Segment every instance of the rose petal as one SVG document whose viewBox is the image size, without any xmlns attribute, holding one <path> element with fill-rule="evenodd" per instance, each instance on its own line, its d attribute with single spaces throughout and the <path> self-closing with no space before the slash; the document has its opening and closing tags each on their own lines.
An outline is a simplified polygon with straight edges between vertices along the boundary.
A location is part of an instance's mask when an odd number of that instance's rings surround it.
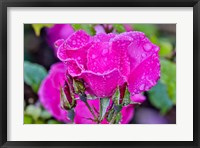
<svg viewBox="0 0 200 148">
<path fill-rule="evenodd" d="M 85 68 L 86 70 L 87 58 L 87 52 L 91 45 L 92 44 L 89 44 L 77 50 L 69 50 L 65 48 L 64 44 L 62 44 L 59 48 L 57 54 L 57 56 L 60 60 L 65 62 L 69 60 L 69 59 L 73 59 L 77 61 L 78 65 L 82 66 L 84 70 Z"/>
<path fill-rule="evenodd" d="M 64 40 L 68 38 L 74 31 L 71 25 L 69 24 L 55 24 L 54 26 L 47 28 L 46 29 L 47 37 L 46 37 L 48 45 L 49 45 L 54 48 L 55 53 L 57 53 L 57 48 L 55 48 L 54 43 L 56 40 L 60 39 L 64 39 Z"/>
<path fill-rule="evenodd" d="M 95 73 L 90 71 L 86 71 L 82 73 L 82 76 L 84 80 L 90 88 L 92 91 L 96 96 L 101 98 L 108 97 L 112 96 L 114 92 L 118 85 L 122 85 L 124 83 L 124 79 L 121 75 L 119 71 L 116 69 L 113 70 L 107 73 L 102 74 L 98 73 Z"/>
<path fill-rule="evenodd" d="M 134 114 L 134 106 L 132 105 L 127 105 L 129 106 L 124 106 L 121 111 L 122 117 L 120 123 L 122 124 L 126 124 L 130 122 L 133 118 Z"/>
<path fill-rule="evenodd" d="M 116 53 L 116 57 L 118 61 L 118 67 L 123 76 L 125 76 L 127 78 L 130 73 L 130 64 L 129 57 L 127 53 L 127 49 L 130 44 L 131 44 L 132 40 L 132 38 L 126 35 L 122 34 L 121 34 L 117 36 L 112 40 L 112 51 L 113 49 Z"/>
<path fill-rule="evenodd" d="M 146 59 L 135 68 L 131 73 L 128 80 L 128 86 L 129 90 L 132 94 L 132 95 L 140 93 L 148 90 L 155 85 L 160 77 L 160 65 L 158 53 L 157 55 L 156 53 Z"/>
<path fill-rule="evenodd" d="M 59 48 L 64 42 L 66 40 L 62 39 L 58 39 L 57 42 L 56 40 L 54 44 L 55 48 Z"/>
<path fill-rule="evenodd" d="M 57 56 L 61 61 L 65 61 L 68 57 L 67 52 L 65 51 L 68 51 L 64 48 L 63 44 L 61 45 L 60 45 L 57 51 Z M 56 42 L 55 41 L 55 43 L 56 43 Z"/>
<path fill-rule="evenodd" d="M 150 40 L 146 37 L 145 37 L 144 33 L 138 32 L 129 32 L 125 34 L 129 36 L 133 39 L 133 40 L 128 48 L 128 53 L 130 60 L 130 64 L 131 70 L 134 70 L 139 64 L 150 56 L 155 53 L 158 53 L 159 49 L 159 47 L 151 43 Z"/>
<path fill-rule="evenodd" d="M 130 97 L 131 101 L 139 103 L 143 103 L 146 99 L 146 97 L 144 95 L 140 94 L 136 94 L 132 96 L 131 95 L 131 99 Z"/>
<path fill-rule="evenodd" d="M 65 77 L 64 78 L 65 72 L 65 67 L 63 63 L 59 63 L 52 65 L 48 75 L 47 76 L 42 82 L 39 89 L 38 93 L 39 97 L 41 103 L 48 112 L 54 117 L 58 120 L 64 122 L 68 122 L 70 121 L 66 118 L 67 116 L 67 112 L 63 110 L 62 109 L 60 105 L 60 89 L 59 91 L 60 85 L 64 85 Z"/>
<path fill-rule="evenodd" d="M 96 32 L 96 34 L 102 33 L 106 33 L 103 26 L 101 25 L 96 25 L 94 28 Z"/>
<path fill-rule="evenodd" d="M 79 100 L 77 100 L 77 104 L 75 108 L 75 114 L 76 112 L 75 116 L 74 121 L 76 124 L 95 124 L 97 123 L 93 121 L 94 118 L 92 114 L 87 107 L 83 101 Z M 95 100 L 88 100 L 88 104 L 92 107 L 95 107 L 98 112 L 99 110 L 99 102 L 96 98 Z M 95 112 L 93 112 L 97 115 L 95 116 L 99 115 Z"/>
<path fill-rule="evenodd" d="M 84 71 L 83 66 L 80 65 L 76 60 L 72 59 L 67 59 L 65 62 L 65 63 L 67 67 L 67 71 L 72 77 L 79 76 L 81 73 L 83 69 Z"/>
<path fill-rule="evenodd" d="M 116 53 L 113 53 L 113 49 L 112 51 L 111 47 L 108 42 L 96 42 L 98 43 L 93 43 L 93 44 L 89 50 L 88 49 L 87 62 L 87 66 L 88 70 L 90 70 L 94 72 L 104 73 L 104 72 L 112 70 L 118 66 L 117 63 L 118 65 L 116 58 Z"/>
<path fill-rule="evenodd" d="M 108 42 L 113 38 L 117 35 L 116 34 L 110 33 L 108 34 L 104 33 L 100 33 L 98 34 L 93 37 L 93 41 L 96 42 Z"/>
<path fill-rule="evenodd" d="M 64 46 L 66 49 L 76 50 L 81 48 L 85 46 L 89 43 L 91 38 L 90 35 L 88 35 L 85 31 L 81 30 L 79 30 L 74 33 L 65 41 Z"/>
</svg>

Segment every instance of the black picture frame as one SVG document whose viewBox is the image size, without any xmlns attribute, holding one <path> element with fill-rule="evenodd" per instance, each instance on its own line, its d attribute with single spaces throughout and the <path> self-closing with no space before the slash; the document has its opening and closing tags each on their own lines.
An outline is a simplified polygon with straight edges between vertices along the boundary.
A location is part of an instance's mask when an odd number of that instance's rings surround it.
<svg viewBox="0 0 200 148">
<path fill-rule="evenodd" d="M 0 142 L 0 146 L 6 148 L 37 147 L 37 148 L 42 147 L 139 147 L 143 148 L 148 147 L 171 147 L 169 148 L 177 147 L 192 148 L 200 147 L 200 100 L 199 88 L 200 82 L 199 78 L 200 72 L 200 68 L 198 68 L 200 65 L 200 26 L 200 0 L 136 0 L 95 0 L 97 1 L 91 0 L 1 0 L 0 5 L 1 14 L 0 17 L 0 46 L 0 82 Z M 122 141 L 115 142 L 109 141 L 84 141 L 86 142 L 80 141 L 59 142 L 49 141 L 7 141 L 7 8 L 9 7 L 193 7 L 193 59 L 194 57 L 193 64 L 193 97 L 193 141 L 154 141 L 150 142 L 146 141 L 138 142 L 140 141 Z"/>
</svg>

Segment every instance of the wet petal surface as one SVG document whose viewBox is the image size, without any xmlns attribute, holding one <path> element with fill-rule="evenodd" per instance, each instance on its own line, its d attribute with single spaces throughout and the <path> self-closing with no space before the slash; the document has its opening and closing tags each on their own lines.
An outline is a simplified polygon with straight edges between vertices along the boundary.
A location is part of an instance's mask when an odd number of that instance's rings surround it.
<svg viewBox="0 0 200 148">
<path fill-rule="evenodd" d="M 129 76 L 130 72 L 130 62 L 129 57 L 127 53 L 127 49 L 130 44 L 131 44 L 132 40 L 133 39 L 126 35 L 121 34 L 123 35 L 119 35 L 115 37 L 112 41 L 112 50 L 116 51 L 114 52 L 117 60 L 118 69 L 120 70 L 121 74 L 127 78 Z"/>
<path fill-rule="evenodd" d="M 136 94 L 143 92 L 148 90 L 155 85 L 160 77 L 160 65 L 158 53 L 157 55 L 156 53 L 149 57 L 137 66 L 131 73 L 128 80 L 128 86 L 129 90 L 133 95 Z"/>
<path fill-rule="evenodd" d="M 136 94 L 132 96 L 130 97 L 132 98 L 130 98 L 132 102 L 141 103 L 143 103 L 146 99 L 146 97 L 144 95 L 140 94 Z"/>
<path fill-rule="evenodd" d="M 117 35 L 113 33 L 105 34 L 107 33 L 100 33 L 98 34 L 93 37 L 93 41 L 96 42 L 108 42 Z"/>
<path fill-rule="evenodd" d="M 88 51 L 87 60 L 88 58 L 87 65 L 88 70 L 90 70 L 94 72 L 103 73 L 104 73 L 108 71 L 112 70 L 118 66 L 117 63 L 116 55 L 111 48 L 111 47 L 108 42 L 96 42 L 98 43 L 94 43 L 90 49 Z"/>
<path fill-rule="evenodd" d="M 130 67 L 131 71 L 133 70 L 141 63 L 150 56 L 154 54 L 154 53 L 158 53 L 159 49 L 159 47 L 155 45 L 146 37 L 145 37 L 144 33 L 138 32 L 127 32 L 129 33 L 125 33 L 133 39 L 133 40 L 130 45 L 127 49 L 128 51 L 128 55 L 130 59 Z"/>
<path fill-rule="evenodd" d="M 93 93 L 94 94 L 98 97 L 105 98 L 103 97 L 108 97 L 112 96 L 114 92 L 118 85 L 122 85 L 124 81 L 123 77 L 121 76 L 119 71 L 115 69 L 114 70 L 107 73 L 102 74 L 98 73 L 94 73 L 89 71 L 86 71 L 82 73 L 82 76 L 84 80 L 91 89 Z"/>
<path fill-rule="evenodd" d="M 67 112 L 63 110 L 62 109 L 60 105 L 60 85 L 64 85 L 65 79 L 64 74 L 65 76 L 65 67 L 63 63 L 58 63 L 51 66 L 51 68 L 49 73 L 47 76 L 42 82 L 38 93 L 39 97 L 41 103 L 48 112 L 54 117 L 58 120 L 60 121 L 67 122 L 71 122 L 66 118 L 67 116 Z"/>
<path fill-rule="evenodd" d="M 91 38 L 90 35 L 88 35 L 85 31 L 81 30 L 77 31 L 74 33 L 65 41 L 64 46 L 66 49 L 76 50 L 83 47 L 89 43 Z"/>
</svg>

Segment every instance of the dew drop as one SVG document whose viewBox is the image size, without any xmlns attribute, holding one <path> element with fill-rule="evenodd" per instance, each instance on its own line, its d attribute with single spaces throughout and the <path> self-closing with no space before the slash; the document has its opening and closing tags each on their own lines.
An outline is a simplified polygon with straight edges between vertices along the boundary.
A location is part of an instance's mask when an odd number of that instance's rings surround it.
<svg viewBox="0 0 200 148">
<path fill-rule="evenodd" d="M 145 78 L 144 74 L 141 79 L 144 79 Z"/>
<path fill-rule="evenodd" d="M 78 57 L 78 61 L 79 60 L 82 58 Z"/>
<path fill-rule="evenodd" d="M 93 53 L 92 58 L 92 59 L 96 58 L 96 57 Z"/>
<path fill-rule="evenodd" d="M 144 50 L 148 52 L 149 51 L 151 50 L 152 46 L 150 43 L 146 43 L 146 45 L 145 43 L 143 47 L 144 49 Z"/>
<path fill-rule="evenodd" d="M 110 78 L 110 75 L 108 75 L 107 78 Z"/>
<path fill-rule="evenodd" d="M 105 48 L 102 53 L 102 55 L 104 55 L 108 53 L 108 49 Z"/>
<path fill-rule="evenodd" d="M 141 84 L 139 88 L 140 90 L 144 90 L 145 86 L 145 84 Z"/>
<path fill-rule="evenodd" d="M 146 85 L 145 90 L 149 90 L 149 86 L 147 86 Z"/>
<path fill-rule="evenodd" d="M 141 58 L 143 58 L 147 57 L 146 56 L 145 52 L 144 54 L 143 52 L 141 56 L 143 57 Z"/>
<path fill-rule="evenodd" d="M 71 42 L 73 43 L 71 44 L 76 45 L 76 41 L 75 40 Z"/>
</svg>

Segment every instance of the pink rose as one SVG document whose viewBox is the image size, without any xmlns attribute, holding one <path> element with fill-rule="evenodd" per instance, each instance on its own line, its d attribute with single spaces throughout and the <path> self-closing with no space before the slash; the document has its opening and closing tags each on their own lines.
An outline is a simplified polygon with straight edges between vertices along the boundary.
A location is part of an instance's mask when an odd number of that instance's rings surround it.
<svg viewBox="0 0 200 148">
<path fill-rule="evenodd" d="M 39 97 L 41 103 L 47 111 L 49 111 L 50 114 L 58 120 L 64 122 L 69 122 L 71 121 L 66 118 L 67 116 L 67 115 L 66 111 L 61 108 L 60 101 L 60 85 L 64 85 L 65 81 L 65 76 L 64 78 L 65 72 L 65 67 L 62 63 L 59 63 L 52 65 L 50 70 L 47 76 L 42 82 L 39 89 L 38 93 Z"/>
<path fill-rule="evenodd" d="M 61 38 L 66 39 L 71 35 L 74 31 L 73 27 L 69 24 L 56 24 L 51 27 L 49 28 L 46 28 L 46 38 L 48 45 L 52 47 L 55 51 L 56 54 L 57 52 L 57 48 L 54 47 L 54 42 L 59 39 Z"/>
<path fill-rule="evenodd" d="M 62 63 L 57 63 L 53 65 L 52 65 L 50 70 L 46 78 L 42 82 L 38 93 L 41 104 L 43 105 L 46 110 L 50 112 L 52 116 L 58 120 L 66 123 L 71 122 L 67 117 L 67 111 L 66 111 L 61 108 L 60 101 L 60 85 L 64 86 L 66 80 L 65 77 L 65 71 L 66 69 L 64 64 Z M 77 104 L 75 108 L 75 117 L 74 122 L 78 124 L 87 124 L 96 123 L 91 120 L 94 117 L 92 115 L 86 106 L 85 103 L 80 100 L 77 100 Z M 122 113 L 122 117 L 120 123 L 125 124 L 125 123 L 129 123 L 133 117 L 134 113 L 134 105 L 129 105 L 125 107 L 124 106 L 121 112 Z M 99 113 L 99 99 L 94 99 L 96 100 L 88 100 L 89 104 L 95 107 L 95 108 Z M 137 96 L 131 98 L 132 102 L 136 102 L 135 100 L 141 100 L 137 102 L 140 102 L 145 101 L 145 97 L 141 95 L 135 95 Z M 105 118 L 101 123 L 104 124 L 108 124 L 108 122 Z"/>
<path fill-rule="evenodd" d="M 62 39 L 56 41 L 55 43 L 58 48 L 57 57 L 67 65 L 67 73 L 71 75 L 72 77 L 76 77 L 84 80 L 85 84 L 92 93 L 96 96 L 100 98 L 111 97 L 114 93 L 117 87 L 125 84 L 123 83 L 127 83 L 128 89 L 132 96 L 148 90 L 155 85 L 160 77 L 160 64 L 158 52 L 159 51 L 159 47 L 151 42 L 142 32 L 132 31 L 119 34 L 115 34 L 111 33 L 110 34 L 100 33 L 94 36 L 90 36 L 84 30 L 79 30 L 70 35 L 66 40 Z"/>
</svg>

